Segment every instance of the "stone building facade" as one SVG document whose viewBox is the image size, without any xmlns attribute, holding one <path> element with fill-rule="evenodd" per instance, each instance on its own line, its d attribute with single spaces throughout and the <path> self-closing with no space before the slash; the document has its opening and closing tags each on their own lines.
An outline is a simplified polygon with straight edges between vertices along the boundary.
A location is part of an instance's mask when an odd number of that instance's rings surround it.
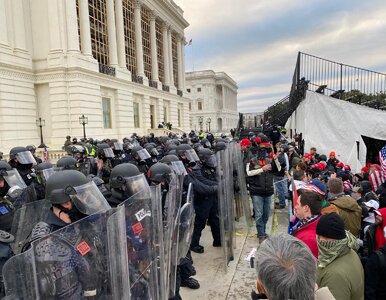
<svg viewBox="0 0 386 300">
<path fill-rule="evenodd" d="M 197 130 L 217 132 L 229 132 L 230 129 L 236 127 L 238 122 L 237 95 L 237 85 L 235 81 L 224 72 L 215 72 L 211 70 L 188 72 L 185 74 L 187 91 L 190 102 L 189 108 L 190 112 L 190 128 Z"/>
<path fill-rule="evenodd" d="M 13 145 L 40 144 L 40 135 L 36 120 L 44 120 L 43 134 L 45 143 L 52 149 L 60 149 L 66 135 L 83 137 L 83 128 L 78 117 L 87 116 L 86 135 L 97 139 L 107 137 L 122 138 L 132 133 L 147 134 L 149 129 L 156 128 L 161 121 L 170 121 L 174 127 L 189 130 L 189 101 L 185 92 L 184 30 L 189 25 L 183 16 L 183 11 L 171 0 L 0 0 L 0 150 L 7 152 Z"/>
</svg>

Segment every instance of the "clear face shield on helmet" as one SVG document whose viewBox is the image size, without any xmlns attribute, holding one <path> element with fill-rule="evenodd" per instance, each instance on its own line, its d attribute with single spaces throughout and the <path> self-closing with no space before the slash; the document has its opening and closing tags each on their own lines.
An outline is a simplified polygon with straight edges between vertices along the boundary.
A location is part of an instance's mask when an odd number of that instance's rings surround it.
<svg viewBox="0 0 386 300">
<path fill-rule="evenodd" d="M 121 190 L 121 191 L 125 197 L 125 201 L 129 199 L 146 199 L 150 197 L 150 187 L 148 183 L 144 174 L 141 174 L 136 176 L 130 177 L 120 177 L 119 175 L 112 185 L 114 187 Z"/>
<path fill-rule="evenodd" d="M 194 151 L 196 150 L 191 149 L 190 150 L 186 150 L 184 153 L 185 157 L 190 161 L 192 162 L 196 162 L 199 161 L 199 158 L 196 152 Z"/>
<path fill-rule="evenodd" d="M 115 156 L 112 149 L 110 148 L 103 148 L 103 151 L 106 158 L 114 158 Z"/>
<path fill-rule="evenodd" d="M 140 149 L 142 150 L 137 151 L 137 153 L 139 157 L 141 160 L 145 160 L 151 158 L 151 156 L 147 150 L 145 149 Z"/>
<path fill-rule="evenodd" d="M 187 173 L 185 167 L 181 161 L 172 161 L 171 163 L 171 167 L 176 174 L 179 175 L 185 175 L 183 176 L 187 175 Z"/>
<path fill-rule="evenodd" d="M 0 175 L 2 176 L 9 186 L 10 188 L 14 187 L 18 187 L 21 189 L 23 189 L 27 187 L 24 181 L 17 170 L 18 169 L 13 169 L 11 170 L 2 170 L 0 171 Z"/>
<path fill-rule="evenodd" d="M 110 206 L 98 188 L 93 181 L 80 186 L 75 187 L 69 186 L 65 188 L 65 193 L 69 195 L 73 203 L 80 212 L 87 215 L 90 215 L 95 213 L 109 210 L 111 208 Z"/>
<path fill-rule="evenodd" d="M 211 148 L 211 145 L 209 141 L 208 140 L 204 142 L 203 145 L 204 148 Z"/>
<path fill-rule="evenodd" d="M 24 165 L 25 164 L 31 164 L 35 165 L 37 164 L 35 159 L 30 151 L 22 151 L 24 152 L 20 152 L 15 155 L 16 158 L 19 163 Z"/>
<path fill-rule="evenodd" d="M 114 149 L 118 151 L 122 151 L 123 150 L 123 146 L 119 143 L 118 142 L 114 142 Z"/>
<path fill-rule="evenodd" d="M 212 168 L 216 168 L 217 166 L 217 159 L 215 155 L 213 154 L 211 155 L 207 158 L 205 160 L 206 165 Z"/>
<path fill-rule="evenodd" d="M 44 184 L 46 183 L 49 177 L 55 173 L 55 172 L 54 168 L 47 168 L 49 169 L 45 169 L 37 172 L 37 175 L 39 175 L 42 181 L 41 183 Z"/>
</svg>

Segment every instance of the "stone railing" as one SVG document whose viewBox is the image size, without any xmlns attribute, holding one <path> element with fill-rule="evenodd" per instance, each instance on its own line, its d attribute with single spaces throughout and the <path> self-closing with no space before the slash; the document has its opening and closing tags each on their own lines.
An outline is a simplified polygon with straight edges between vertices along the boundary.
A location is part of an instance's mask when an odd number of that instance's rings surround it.
<svg viewBox="0 0 386 300">
<path fill-rule="evenodd" d="M 61 150 L 52 150 L 48 149 L 48 152 L 49 160 L 52 164 L 56 164 L 57 161 L 61 158 L 65 156 L 67 156 L 67 154 L 65 151 Z M 43 160 L 44 156 L 44 154 L 43 149 L 37 149 L 36 151 L 36 155 Z M 4 160 L 8 161 L 9 159 L 9 155 L 7 154 L 6 153 L 3 157 Z"/>
<path fill-rule="evenodd" d="M 148 134 L 153 133 L 154 133 L 155 136 L 166 136 L 170 134 L 168 133 L 176 134 L 180 135 L 180 136 L 186 132 L 179 128 L 176 128 L 172 127 L 172 130 L 171 130 L 164 128 L 158 128 L 148 129 Z"/>
</svg>

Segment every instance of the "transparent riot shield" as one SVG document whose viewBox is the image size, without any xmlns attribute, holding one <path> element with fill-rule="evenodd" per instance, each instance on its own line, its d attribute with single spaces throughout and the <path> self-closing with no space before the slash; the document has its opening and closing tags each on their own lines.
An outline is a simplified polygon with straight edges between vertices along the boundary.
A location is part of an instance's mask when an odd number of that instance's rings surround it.
<svg viewBox="0 0 386 300">
<path fill-rule="evenodd" d="M 4 266 L 3 271 L 6 299 L 83 299 L 90 297 L 97 299 L 130 299 L 129 280 L 125 233 L 125 217 L 123 207 L 95 214 L 82 219 L 33 242 L 30 249 L 9 259 Z"/>
<path fill-rule="evenodd" d="M 18 254 L 28 249 L 25 248 L 29 246 L 33 239 L 32 234 L 32 230 L 36 224 L 40 221 L 45 219 L 45 215 L 48 213 L 51 206 L 50 202 L 46 200 L 42 200 L 33 202 L 24 205 L 15 212 L 15 215 L 13 220 L 11 232 L 15 239 L 14 244 L 13 242 L 12 247 L 14 254 Z"/>
<path fill-rule="evenodd" d="M 165 254 L 166 274 L 166 287 L 169 294 L 167 298 L 172 298 L 175 294 L 177 266 L 179 262 L 178 256 L 179 222 L 179 211 L 181 203 L 184 175 L 173 175 L 169 186 L 169 190 L 167 193 L 163 210 L 164 218 L 164 244 Z"/>
<path fill-rule="evenodd" d="M 182 206 L 180 210 L 179 223 L 179 233 L 178 256 L 178 262 L 183 258 L 185 258 L 188 252 L 190 246 L 194 225 L 195 216 L 194 203 L 193 204 L 194 199 L 193 186 L 190 182 L 188 189 L 186 203 Z"/>
<path fill-rule="evenodd" d="M 241 210 L 239 215 L 244 215 L 245 221 L 247 228 L 251 228 L 252 224 L 250 216 L 251 216 L 250 202 L 246 184 L 245 167 L 243 161 L 243 156 L 240 145 L 237 143 L 230 143 L 233 147 L 233 162 L 235 181 L 234 179 L 235 184 L 235 188 L 236 206 Z"/>
<path fill-rule="evenodd" d="M 152 198 L 152 194 L 156 197 L 157 193 L 152 193 L 150 187 L 141 184 L 142 189 L 136 189 L 136 193 L 125 201 L 120 204 L 120 207 L 124 207 L 125 213 L 128 264 L 130 275 L 130 289 L 132 299 L 157 299 L 163 292 L 158 284 L 159 280 L 158 278 L 159 272 L 158 268 L 159 264 L 158 261 L 160 253 L 159 247 L 160 239 L 154 231 L 156 224 L 160 224 L 159 218 L 160 216 L 158 200 Z M 141 175 L 129 178 L 125 178 L 125 186 L 136 186 L 138 182 L 143 180 L 143 173 Z M 162 226 L 157 228 L 158 232 Z"/>
<path fill-rule="evenodd" d="M 218 193 L 218 197 L 217 197 L 219 214 L 221 235 L 221 242 L 224 253 L 224 268 L 226 272 L 228 264 L 233 258 L 233 237 L 234 233 L 233 220 L 233 177 L 232 170 L 230 166 L 231 162 L 230 152 L 227 147 L 227 149 L 220 151 L 216 153 L 217 161 L 217 171 Z"/>
<path fill-rule="evenodd" d="M 152 207 L 153 230 L 152 230 L 155 249 L 155 257 L 157 265 L 157 275 L 155 285 L 159 287 L 157 290 L 158 292 L 155 299 L 167 299 L 166 287 L 165 270 L 164 245 L 162 214 L 162 200 L 161 189 L 160 185 L 155 186 L 150 186 L 151 191 Z"/>
</svg>

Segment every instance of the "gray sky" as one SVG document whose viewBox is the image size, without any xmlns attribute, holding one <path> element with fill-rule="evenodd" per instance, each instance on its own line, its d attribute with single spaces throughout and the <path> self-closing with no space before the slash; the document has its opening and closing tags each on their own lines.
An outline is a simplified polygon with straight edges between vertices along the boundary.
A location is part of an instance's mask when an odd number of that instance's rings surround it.
<svg viewBox="0 0 386 300">
<path fill-rule="evenodd" d="M 263 0 L 174 0 L 184 11 L 184 17 L 191 24 L 184 33 L 188 42 L 192 38 L 192 45 L 185 48 L 186 62 L 186 71 L 212 69 L 216 71 L 224 71 L 236 81 L 239 87 L 238 94 L 238 107 L 241 112 L 259 112 L 288 95 L 295 66 L 298 51 L 303 52 L 346 64 L 386 73 L 386 0 L 380 0 Z"/>
</svg>

